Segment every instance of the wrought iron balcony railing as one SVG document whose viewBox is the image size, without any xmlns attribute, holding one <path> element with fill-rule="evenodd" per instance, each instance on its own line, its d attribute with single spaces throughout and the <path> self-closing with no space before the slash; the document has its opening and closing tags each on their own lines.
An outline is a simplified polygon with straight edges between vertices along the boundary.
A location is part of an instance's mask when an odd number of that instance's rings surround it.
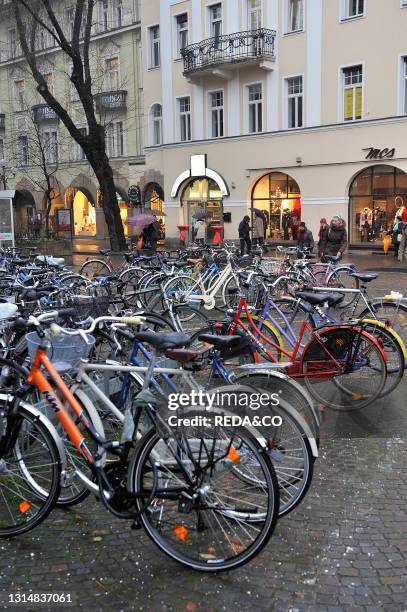
<svg viewBox="0 0 407 612">
<path fill-rule="evenodd" d="M 213 67 L 228 64 L 233 64 L 256 60 L 264 60 L 275 61 L 275 49 L 276 31 L 262 28 L 260 29 L 241 32 L 210 38 L 188 46 L 181 50 L 181 54 L 184 62 L 184 75 L 187 76 L 194 72 L 204 70 Z"/>
<path fill-rule="evenodd" d="M 5 115 L 4 113 L 0 113 L 0 129 L 5 129 Z"/>
<path fill-rule="evenodd" d="M 55 111 L 52 108 L 45 104 L 39 104 L 32 107 L 34 122 L 39 123 L 49 121 L 59 121 L 59 118 Z"/>
<path fill-rule="evenodd" d="M 95 95 L 95 99 L 98 112 L 105 110 L 115 110 L 126 109 L 126 103 L 127 91 L 121 90 L 105 92 Z"/>
</svg>

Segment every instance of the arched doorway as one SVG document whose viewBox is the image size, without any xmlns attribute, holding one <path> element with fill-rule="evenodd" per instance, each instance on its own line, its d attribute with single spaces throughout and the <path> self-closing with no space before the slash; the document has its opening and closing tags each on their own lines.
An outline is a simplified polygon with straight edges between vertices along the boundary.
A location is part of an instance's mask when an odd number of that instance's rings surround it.
<svg viewBox="0 0 407 612">
<path fill-rule="evenodd" d="M 266 238 L 270 238 L 276 240 L 297 240 L 298 228 L 301 218 L 301 194 L 300 189 L 296 181 L 289 175 L 279 172 L 273 172 L 265 175 L 260 178 L 253 187 L 252 196 L 252 209 L 257 209 L 263 212 L 267 221 Z"/>
<path fill-rule="evenodd" d="M 72 209 L 73 221 L 73 235 L 76 237 L 92 237 L 96 236 L 96 216 L 95 205 L 92 198 L 92 195 L 84 188 L 69 187 L 65 192 L 65 206 Z"/>
<path fill-rule="evenodd" d="M 35 216 L 36 206 L 34 198 L 31 192 L 25 189 L 16 190 L 13 202 L 14 222 L 14 230 L 16 238 L 33 238 L 38 233 L 36 229 L 34 229 L 35 223 Z M 41 227 L 41 223 L 37 224 Z"/>
<path fill-rule="evenodd" d="M 158 183 L 153 182 L 146 185 L 143 195 L 143 204 L 145 210 L 153 210 L 157 212 L 157 219 L 160 224 L 160 234 L 159 241 L 161 242 L 165 240 L 165 226 L 164 205 L 164 192 L 162 188 Z M 162 213 L 161 215 L 158 213 Z"/>
<path fill-rule="evenodd" d="M 365 169 L 354 177 L 351 183 L 349 193 L 350 202 L 349 211 L 350 241 L 355 244 L 367 244 L 381 241 L 386 232 L 394 226 L 395 217 L 399 214 L 403 214 L 403 221 L 407 222 L 407 173 L 393 166 L 379 164 Z"/>
<path fill-rule="evenodd" d="M 181 199 L 181 204 L 184 215 L 184 222 L 192 228 L 195 214 L 201 211 L 207 215 L 206 243 L 213 243 L 216 236 L 220 233 L 213 228 L 223 226 L 223 198 L 221 189 L 214 180 L 207 178 L 198 178 L 189 182 L 184 188 Z"/>
</svg>

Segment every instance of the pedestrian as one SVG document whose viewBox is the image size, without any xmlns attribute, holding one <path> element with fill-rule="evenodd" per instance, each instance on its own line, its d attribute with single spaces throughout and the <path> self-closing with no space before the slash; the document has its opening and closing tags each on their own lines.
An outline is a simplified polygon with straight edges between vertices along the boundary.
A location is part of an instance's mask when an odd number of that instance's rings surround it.
<svg viewBox="0 0 407 612">
<path fill-rule="evenodd" d="M 321 240 L 321 257 L 328 256 L 336 256 L 341 257 L 343 254 L 347 246 L 347 233 L 345 220 L 338 216 L 334 216 L 329 225 L 323 232 Z"/>
<path fill-rule="evenodd" d="M 253 225 L 253 242 L 256 242 L 257 245 L 262 246 L 264 242 L 264 235 L 265 227 L 263 215 L 259 212 L 255 210 L 255 215 Z"/>
<path fill-rule="evenodd" d="M 321 255 L 322 237 L 324 233 L 328 228 L 329 227 L 326 218 L 321 218 L 320 221 L 320 226 L 318 234 L 318 256 L 320 259 Z"/>
<path fill-rule="evenodd" d="M 143 229 L 143 235 L 145 242 L 148 242 L 152 251 L 155 252 L 157 251 L 157 242 L 159 237 L 160 229 L 160 225 L 155 214 L 153 215 L 156 221 L 154 221 Z"/>
<path fill-rule="evenodd" d="M 398 255 L 398 259 L 401 263 L 407 261 L 407 224 L 403 223 L 401 231 L 401 239 L 399 245 Z"/>
<path fill-rule="evenodd" d="M 312 252 L 314 245 L 314 241 L 312 233 L 306 226 L 306 224 L 303 220 L 299 225 L 299 228 L 297 241 L 297 245 L 300 251 L 304 251 L 305 248 L 310 252 Z"/>
<path fill-rule="evenodd" d="M 193 227 L 193 236 L 194 242 L 195 242 L 199 244 L 204 244 L 206 239 L 206 220 L 204 219 L 198 219 L 195 223 Z"/>
<path fill-rule="evenodd" d="M 245 247 L 247 247 L 247 254 L 250 254 L 251 250 L 250 227 L 250 218 L 247 214 L 240 223 L 238 229 L 239 233 L 240 245 L 240 253 L 242 257 L 245 251 Z"/>
<path fill-rule="evenodd" d="M 394 258 L 398 258 L 400 244 L 402 239 L 402 232 L 403 228 L 402 215 L 397 215 L 395 222 L 391 231 L 392 242 L 394 249 Z"/>
</svg>

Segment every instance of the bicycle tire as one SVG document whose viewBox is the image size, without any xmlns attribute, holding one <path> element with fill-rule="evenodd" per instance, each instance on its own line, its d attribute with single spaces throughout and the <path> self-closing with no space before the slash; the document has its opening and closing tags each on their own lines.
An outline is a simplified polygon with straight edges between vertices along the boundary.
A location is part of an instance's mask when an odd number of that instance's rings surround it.
<svg viewBox="0 0 407 612">
<path fill-rule="evenodd" d="M 407 347 L 407 305 L 399 303 L 396 301 L 385 300 L 380 298 L 373 300 L 370 304 L 371 311 L 368 307 L 360 313 L 359 317 L 368 319 L 372 318 L 372 310 L 374 317 L 383 322 L 390 325 L 397 333 L 403 341 L 405 347 Z"/>
<path fill-rule="evenodd" d="M 360 283 L 359 279 L 351 275 L 356 271 L 353 267 L 345 266 L 337 266 L 328 276 L 326 284 L 327 287 L 332 287 L 334 291 L 337 288 L 344 288 L 359 289 Z M 337 308 L 342 309 L 349 307 L 357 298 L 359 294 L 355 292 L 356 293 L 345 293 L 344 298 L 337 306 Z M 349 278 L 350 287 L 345 284 L 347 277 Z"/>
<path fill-rule="evenodd" d="M 40 419 L 26 408 L 20 405 L 18 411 L 21 419 L 20 432 L 26 433 L 29 439 L 26 443 L 35 444 L 35 440 L 40 440 L 38 453 L 44 453 L 49 454 L 51 471 L 50 473 L 51 483 L 48 490 L 44 489 L 44 476 L 42 476 L 42 482 L 39 493 L 39 485 L 34 479 L 40 473 L 36 470 L 33 477 L 27 464 L 27 455 L 24 460 L 21 449 L 22 445 L 18 437 L 9 456 L 15 457 L 7 462 L 7 458 L 1 457 L 0 462 L 2 466 L 2 474 L 0 478 L 0 538 L 17 536 L 32 530 L 45 520 L 56 504 L 59 495 L 62 466 L 60 454 L 57 445 L 44 417 Z M 5 505 L 7 510 L 11 515 L 12 504 L 6 501 L 5 492 L 6 487 L 9 495 L 13 492 L 10 481 L 6 484 L 8 465 L 12 465 L 14 460 L 15 467 L 8 478 L 18 477 L 18 472 L 23 471 L 23 484 L 16 485 L 15 498 L 16 508 L 21 516 L 27 519 L 23 522 L 13 519 L 10 525 L 4 524 L 8 519 L 4 518 Z M 32 508 L 41 504 L 41 506 L 36 514 L 28 518 Z M 40 467 L 43 471 L 46 465 L 41 457 Z"/>
<path fill-rule="evenodd" d="M 205 534 L 197 544 L 202 549 L 193 559 L 190 545 L 185 546 L 187 534 L 203 533 L 205 522 L 209 523 L 209 508 L 205 507 L 205 496 L 200 510 L 193 510 L 197 515 L 197 529 L 192 532 L 186 519 L 190 514 L 181 513 L 176 502 L 173 514 L 180 514 L 174 520 L 179 520 L 172 529 L 164 522 L 157 528 L 152 517 L 158 515 L 154 505 L 140 514 L 142 524 L 147 534 L 162 552 L 185 567 L 207 573 L 216 573 L 238 568 L 253 559 L 266 545 L 273 533 L 278 518 L 279 489 L 273 466 L 267 454 L 262 453 L 257 440 L 246 432 L 239 430 L 239 437 L 257 460 L 264 478 L 267 500 L 264 501 L 265 507 L 260 520 L 252 524 L 251 530 L 256 531 L 256 539 L 242 551 L 247 542 L 233 540 L 230 546 L 233 556 L 226 558 L 224 554 L 219 558 L 214 558 L 221 544 L 219 532 L 213 541 L 207 528 Z M 139 509 L 143 508 L 143 495 L 149 494 L 148 487 L 148 471 L 153 462 L 149 457 L 155 447 L 162 440 L 155 430 L 151 430 L 141 439 L 136 453 L 129 467 L 129 476 L 128 485 L 131 491 L 137 495 L 136 503 Z M 220 516 L 224 522 L 223 529 L 232 529 L 232 525 L 243 523 L 243 512 L 238 508 L 219 507 L 213 514 L 217 516 L 216 520 L 220 523 Z M 209 491 L 216 500 L 215 477 L 218 472 L 213 472 Z M 168 465 L 165 469 L 160 464 L 156 470 L 161 469 L 160 477 L 170 479 Z M 228 495 L 223 487 L 219 504 Z M 246 531 L 246 540 L 250 539 L 252 532 Z M 155 491 L 155 499 L 160 500 L 157 496 L 158 487 Z M 176 478 L 179 484 L 180 478 L 177 473 Z M 213 522 L 210 531 L 214 531 Z M 235 484 L 239 479 L 233 478 Z M 143 484 L 144 477 L 147 481 Z M 203 515 L 205 511 L 205 521 Z"/>
<path fill-rule="evenodd" d="M 99 259 L 90 259 L 83 264 L 79 270 L 79 274 L 84 276 L 90 280 L 94 280 L 95 277 L 100 276 L 107 276 L 111 274 L 112 270 L 110 266 L 104 261 Z"/>
</svg>

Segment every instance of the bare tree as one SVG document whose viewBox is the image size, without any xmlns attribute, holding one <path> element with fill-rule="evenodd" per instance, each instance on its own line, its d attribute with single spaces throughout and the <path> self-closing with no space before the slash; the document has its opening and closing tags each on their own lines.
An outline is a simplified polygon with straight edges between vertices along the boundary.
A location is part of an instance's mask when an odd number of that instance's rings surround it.
<svg viewBox="0 0 407 612">
<path fill-rule="evenodd" d="M 95 0 L 75 0 L 75 11 L 71 38 L 67 37 L 56 9 L 62 3 L 51 0 L 15 0 L 12 5 L 22 51 L 37 86 L 37 90 L 49 107 L 53 109 L 64 125 L 71 136 L 81 147 L 99 183 L 103 210 L 110 237 L 111 248 L 116 251 L 126 249 L 126 243 L 117 199 L 112 170 L 106 150 L 105 126 L 98 120 L 95 107 L 90 53 L 91 35 Z M 36 47 L 37 32 L 42 28 L 48 32 L 62 52 L 70 59 L 72 66 L 70 79 L 77 92 L 79 100 L 82 106 L 87 125 L 87 134 L 78 129 L 63 101 L 58 100 L 55 94 L 51 91 L 40 69 Z"/>
</svg>

